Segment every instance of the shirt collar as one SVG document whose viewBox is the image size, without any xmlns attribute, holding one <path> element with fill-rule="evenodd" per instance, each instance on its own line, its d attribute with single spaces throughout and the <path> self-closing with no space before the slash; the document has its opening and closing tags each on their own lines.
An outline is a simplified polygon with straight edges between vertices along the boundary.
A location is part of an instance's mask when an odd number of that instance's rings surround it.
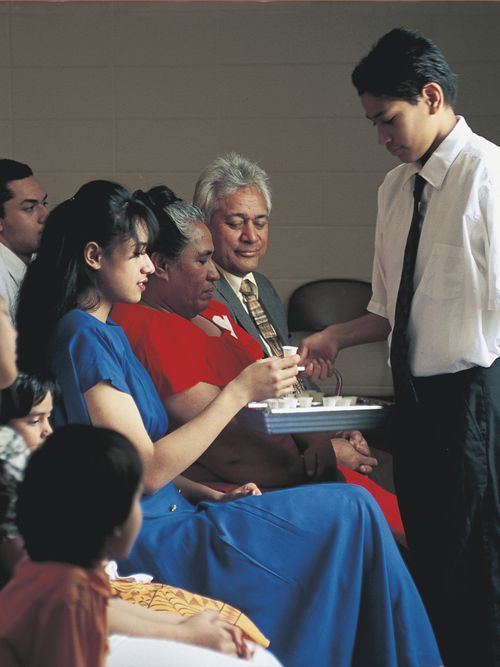
<svg viewBox="0 0 500 667">
<path fill-rule="evenodd" d="M 15 281 L 20 284 L 24 276 L 27 267 L 25 263 L 13 252 L 4 244 L 0 242 L 0 258 Z"/>
<path fill-rule="evenodd" d="M 472 133 L 464 118 L 457 115 L 457 122 L 452 130 L 439 145 L 429 158 L 423 167 L 417 161 L 407 165 L 407 171 L 404 186 L 410 187 L 410 181 L 411 177 L 418 173 L 431 185 L 437 189 L 441 188 L 448 171 Z"/>
<path fill-rule="evenodd" d="M 256 294 L 258 298 L 258 287 L 253 273 L 249 273 L 242 277 L 235 275 L 224 270 L 224 269 L 217 265 L 217 267 L 222 276 L 225 278 L 234 292 L 239 295 L 242 281 L 248 279 L 254 285 L 256 289 Z"/>
</svg>

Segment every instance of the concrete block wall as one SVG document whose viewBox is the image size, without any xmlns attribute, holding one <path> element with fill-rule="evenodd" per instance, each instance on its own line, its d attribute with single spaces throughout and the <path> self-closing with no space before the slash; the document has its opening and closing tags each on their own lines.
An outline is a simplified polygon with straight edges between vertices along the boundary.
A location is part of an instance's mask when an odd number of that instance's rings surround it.
<svg viewBox="0 0 500 667">
<path fill-rule="evenodd" d="M 132 188 L 166 183 L 188 199 L 199 171 L 217 155 L 233 149 L 258 161 L 270 173 L 274 194 L 271 244 L 261 269 L 271 277 L 285 302 L 298 284 L 323 277 L 350 277 L 370 280 L 377 188 L 383 174 L 397 162 L 377 145 L 375 132 L 364 116 L 349 78 L 353 66 L 382 34 L 399 25 L 415 28 L 437 40 L 460 77 L 459 113 L 465 114 L 473 128 L 500 144 L 500 88 L 497 84 L 500 64 L 500 3 L 466 2 L 233 2 L 128 2 L 0 3 L 0 143 L 3 155 L 30 163 L 49 192 L 52 204 L 72 195 L 80 184 L 95 177 L 112 178 Z M 387 390 L 391 384 L 383 362 L 372 390 Z M 354 352 L 352 360 L 357 373 L 366 367 L 366 360 Z M 351 389 L 365 389 L 354 382 Z"/>
</svg>

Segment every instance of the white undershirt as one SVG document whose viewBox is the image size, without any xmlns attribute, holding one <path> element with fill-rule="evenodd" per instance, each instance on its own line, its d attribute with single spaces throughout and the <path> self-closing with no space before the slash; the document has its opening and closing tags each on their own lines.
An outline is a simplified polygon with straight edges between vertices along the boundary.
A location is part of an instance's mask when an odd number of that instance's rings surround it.
<svg viewBox="0 0 500 667">
<path fill-rule="evenodd" d="M 27 269 L 27 265 L 14 253 L 2 243 L 0 243 L 0 294 L 4 299 L 13 322 L 14 322 L 16 313 L 18 296 L 21 284 Z"/>
</svg>

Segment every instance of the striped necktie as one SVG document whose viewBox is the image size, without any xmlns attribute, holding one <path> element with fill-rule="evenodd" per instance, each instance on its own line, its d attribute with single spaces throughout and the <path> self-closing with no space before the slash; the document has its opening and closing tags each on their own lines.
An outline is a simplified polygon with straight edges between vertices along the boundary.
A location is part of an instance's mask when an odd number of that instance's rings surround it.
<svg viewBox="0 0 500 667">
<path fill-rule="evenodd" d="M 276 331 L 274 327 L 269 320 L 257 297 L 254 284 L 249 279 L 244 279 L 241 284 L 240 289 L 249 313 L 263 339 L 268 344 L 273 356 L 283 357 L 283 350 L 282 345 L 278 338 Z M 305 388 L 301 380 L 297 378 L 294 384 L 294 395 L 302 394 Z"/>
<path fill-rule="evenodd" d="M 241 284 L 240 289 L 249 313 L 263 339 L 268 344 L 273 356 L 283 357 L 283 350 L 275 329 L 269 321 L 268 317 L 257 298 L 254 284 L 249 279 L 244 279 Z"/>
<path fill-rule="evenodd" d="M 392 335 L 390 356 L 396 400 L 419 402 L 415 389 L 409 365 L 409 346 L 408 325 L 414 291 L 414 274 L 423 215 L 420 209 L 420 201 L 426 181 L 417 173 L 415 180 L 413 195 L 414 200 L 413 213 L 405 249 L 401 278 L 397 298 L 395 312 L 395 318 Z"/>
</svg>

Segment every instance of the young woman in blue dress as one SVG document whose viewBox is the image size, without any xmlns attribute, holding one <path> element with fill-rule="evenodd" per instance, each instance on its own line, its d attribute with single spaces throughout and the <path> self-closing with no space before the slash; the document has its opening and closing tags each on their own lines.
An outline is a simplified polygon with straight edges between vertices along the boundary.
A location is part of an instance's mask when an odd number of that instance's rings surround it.
<svg viewBox="0 0 500 667">
<path fill-rule="evenodd" d="M 143 526 L 129 558 L 119 566 L 123 573 L 141 569 L 154 575 L 156 579 L 220 599 L 243 609 L 271 640 L 271 650 L 289 667 L 367 667 L 436 667 L 442 663 L 423 605 L 376 502 L 362 489 L 343 484 L 306 486 L 263 494 L 250 482 L 228 496 L 186 480 L 180 475 L 208 446 L 228 421 L 250 400 L 288 393 L 296 373 L 298 357 L 261 360 L 243 370 L 199 416 L 172 433 L 168 433 L 168 418 L 150 377 L 133 354 L 122 330 L 107 317 L 114 303 L 138 303 L 152 268 L 146 246 L 156 233 L 156 223 L 149 210 L 122 187 L 107 181 L 94 181 L 83 186 L 73 198 L 56 207 L 47 220 L 38 255 L 29 268 L 21 291 L 18 316 L 20 366 L 24 371 L 55 375 L 62 393 L 56 409 L 56 423 L 89 423 L 122 432 L 137 446 L 144 463 Z"/>
</svg>

